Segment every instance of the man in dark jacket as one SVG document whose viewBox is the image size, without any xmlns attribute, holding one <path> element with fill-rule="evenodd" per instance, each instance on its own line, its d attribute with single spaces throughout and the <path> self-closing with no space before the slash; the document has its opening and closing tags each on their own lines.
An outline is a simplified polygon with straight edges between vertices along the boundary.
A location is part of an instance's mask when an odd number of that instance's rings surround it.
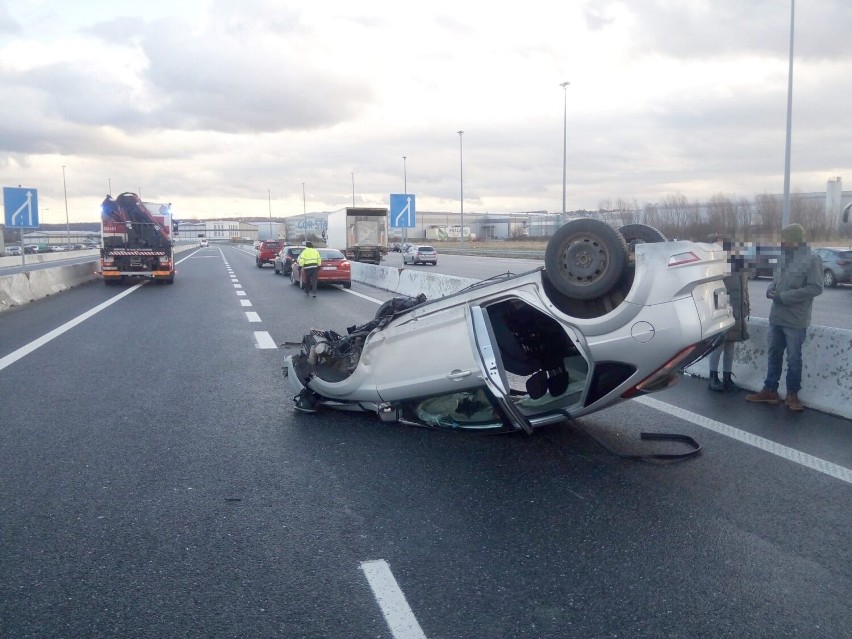
<svg viewBox="0 0 852 639">
<path fill-rule="evenodd" d="M 804 228 L 798 224 L 792 224 L 782 229 L 782 254 L 773 273 L 773 281 L 765 293 L 772 302 L 769 316 L 768 339 L 768 372 L 761 392 L 746 395 L 746 401 L 774 404 L 781 403 L 777 391 L 780 380 L 785 348 L 787 352 L 786 395 L 785 402 L 789 409 L 801 412 L 804 408 L 797 396 L 801 387 L 802 365 L 802 347 L 811 318 L 813 299 L 823 292 L 823 272 L 821 259 L 811 252 L 805 241 Z"/>
</svg>

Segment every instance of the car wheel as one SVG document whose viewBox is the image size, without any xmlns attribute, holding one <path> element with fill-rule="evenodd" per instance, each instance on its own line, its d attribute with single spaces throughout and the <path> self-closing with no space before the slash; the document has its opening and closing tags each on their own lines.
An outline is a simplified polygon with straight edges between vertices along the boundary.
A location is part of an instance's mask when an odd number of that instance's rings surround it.
<svg viewBox="0 0 852 639">
<path fill-rule="evenodd" d="M 347 289 L 351 289 L 351 282 L 345 282 L 343 285 L 344 288 Z"/>
<path fill-rule="evenodd" d="M 826 270 L 824 273 L 824 282 L 825 286 L 833 288 L 837 286 L 838 282 L 835 276 L 831 270 Z"/>
<path fill-rule="evenodd" d="M 262 263 L 258 260 L 256 260 L 256 265 L 258 268 L 262 268 Z"/>
<path fill-rule="evenodd" d="M 296 283 L 295 275 L 293 270 L 291 270 L 290 276 L 290 280 L 291 284 L 295 285 Z"/>
<path fill-rule="evenodd" d="M 638 243 L 651 243 L 666 242 L 667 239 L 663 233 L 654 227 L 642 224 L 629 224 L 621 227 L 618 230 L 624 238 L 630 250 Z"/>
<path fill-rule="evenodd" d="M 564 295 L 575 299 L 588 300 L 605 296 L 617 286 L 628 263 L 628 248 L 624 237 L 612 227 L 601 221 L 593 219 L 579 219 L 567 223 L 556 231 L 548 243 L 545 254 L 545 269 L 549 278 L 557 290 Z"/>
</svg>

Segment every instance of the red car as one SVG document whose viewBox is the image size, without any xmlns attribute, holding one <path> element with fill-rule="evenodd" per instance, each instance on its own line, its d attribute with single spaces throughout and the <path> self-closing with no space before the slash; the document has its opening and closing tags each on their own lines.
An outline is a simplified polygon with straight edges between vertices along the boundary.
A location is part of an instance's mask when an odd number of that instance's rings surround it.
<svg viewBox="0 0 852 639">
<path fill-rule="evenodd" d="M 349 261 L 340 250 L 328 248 L 320 248 L 319 251 L 321 258 L 321 264 L 317 278 L 318 284 L 340 284 L 347 289 L 351 288 L 351 266 Z M 292 284 L 299 284 L 300 288 L 304 286 L 301 274 L 301 269 L 297 261 L 294 261 L 290 273 L 290 279 Z"/>
</svg>

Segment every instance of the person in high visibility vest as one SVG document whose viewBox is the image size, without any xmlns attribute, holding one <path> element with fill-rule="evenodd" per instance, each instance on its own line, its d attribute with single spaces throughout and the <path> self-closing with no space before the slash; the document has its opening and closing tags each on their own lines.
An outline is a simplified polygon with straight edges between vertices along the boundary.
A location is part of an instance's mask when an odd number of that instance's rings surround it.
<svg viewBox="0 0 852 639">
<path fill-rule="evenodd" d="M 304 242 L 305 247 L 297 259 L 303 279 L 305 295 L 311 294 L 316 298 L 317 284 L 317 275 L 322 262 L 320 252 L 314 249 L 311 241 Z"/>
</svg>

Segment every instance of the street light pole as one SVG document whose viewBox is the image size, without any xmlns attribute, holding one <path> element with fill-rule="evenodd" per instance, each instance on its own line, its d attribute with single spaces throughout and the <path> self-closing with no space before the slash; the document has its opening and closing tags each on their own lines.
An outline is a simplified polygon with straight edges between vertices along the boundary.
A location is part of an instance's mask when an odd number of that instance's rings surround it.
<svg viewBox="0 0 852 639">
<path fill-rule="evenodd" d="M 403 193 L 407 195 L 407 169 L 406 164 L 407 156 L 402 156 L 403 161 L 404 173 L 404 188 Z M 406 242 L 408 238 L 408 229 L 406 226 L 403 230 L 403 237 Z"/>
<path fill-rule="evenodd" d="M 790 168 L 791 146 L 791 126 L 792 104 L 793 76 L 794 25 L 795 0 L 791 0 L 790 42 L 789 47 L 788 90 L 787 102 L 786 123 L 785 163 L 784 182 L 783 206 L 782 215 L 782 228 L 786 226 L 790 223 Z"/>
<path fill-rule="evenodd" d="M 111 195 L 111 178 L 108 178 L 108 193 L 110 197 Z"/>
<path fill-rule="evenodd" d="M 462 143 L 464 131 L 460 130 L 458 131 L 460 146 L 460 216 L 461 228 L 460 232 L 462 249 L 464 245 L 464 202 L 463 179 L 463 143 Z"/>
<path fill-rule="evenodd" d="M 271 189 L 268 189 L 268 200 L 269 216 L 270 230 L 270 239 L 278 239 L 273 237 L 272 224 L 271 198 Z"/>
<path fill-rule="evenodd" d="M 305 183 L 302 183 L 303 197 L 303 210 L 304 232 L 304 238 L 307 242 L 307 225 L 306 206 Z"/>
<path fill-rule="evenodd" d="M 353 209 L 355 206 L 355 189 L 354 172 L 351 173 L 352 189 L 352 203 Z"/>
<path fill-rule="evenodd" d="M 565 225 L 566 219 L 566 198 L 567 176 L 567 87 L 571 83 L 566 81 L 559 84 L 563 89 L 564 98 L 563 121 L 563 171 L 562 180 L 563 184 L 562 193 L 562 216 L 561 223 Z"/>
<path fill-rule="evenodd" d="M 64 198 L 65 202 L 66 222 L 67 244 L 70 247 L 70 227 L 68 211 L 67 191 L 65 173 L 65 165 L 62 166 L 63 180 Z"/>
</svg>

